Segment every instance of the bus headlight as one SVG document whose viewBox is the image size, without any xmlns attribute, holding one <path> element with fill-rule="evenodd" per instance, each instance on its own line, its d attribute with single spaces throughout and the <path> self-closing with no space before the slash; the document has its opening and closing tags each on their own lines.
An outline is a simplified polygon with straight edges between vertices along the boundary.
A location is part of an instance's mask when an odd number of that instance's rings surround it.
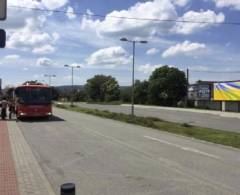
<svg viewBox="0 0 240 195">
<path fill-rule="evenodd" d="M 46 114 L 49 115 L 49 116 L 53 114 L 50 112 Z"/>
</svg>

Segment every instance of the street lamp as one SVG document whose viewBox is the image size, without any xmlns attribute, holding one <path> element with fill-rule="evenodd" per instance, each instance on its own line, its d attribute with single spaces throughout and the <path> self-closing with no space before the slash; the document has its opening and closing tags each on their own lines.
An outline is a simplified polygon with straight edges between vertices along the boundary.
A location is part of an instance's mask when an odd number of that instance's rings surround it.
<svg viewBox="0 0 240 195">
<path fill-rule="evenodd" d="M 73 74 L 74 68 L 80 68 L 80 66 L 78 65 L 64 65 L 64 67 L 71 68 L 72 77 L 72 81 L 71 94 L 72 92 L 71 99 L 71 106 L 73 106 L 73 90 L 74 92 L 73 87 L 73 83 L 74 85 L 73 78 Z"/>
<path fill-rule="evenodd" d="M 130 40 L 124 37 L 120 39 L 120 41 L 127 42 L 128 42 L 132 43 L 133 47 L 133 57 L 132 72 L 132 95 L 131 100 L 132 98 L 131 112 L 132 118 L 134 115 L 134 89 L 135 77 L 134 79 L 135 75 L 135 47 L 136 43 L 139 43 L 144 44 L 148 43 L 147 41 L 143 40 L 139 41 L 135 40 Z"/>
<path fill-rule="evenodd" d="M 54 77 L 56 77 L 56 75 L 53 75 L 45 74 L 44 77 L 48 77 L 49 79 L 49 86 L 51 86 L 51 79 Z"/>
</svg>

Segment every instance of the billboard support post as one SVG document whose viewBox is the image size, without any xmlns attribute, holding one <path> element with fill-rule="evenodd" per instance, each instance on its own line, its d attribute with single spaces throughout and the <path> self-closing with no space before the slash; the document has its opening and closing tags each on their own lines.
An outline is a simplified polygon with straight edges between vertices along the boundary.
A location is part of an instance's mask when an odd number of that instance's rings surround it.
<svg viewBox="0 0 240 195">
<path fill-rule="evenodd" d="M 222 112 L 225 112 L 226 110 L 226 102 L 224 101 L 222 101 Z"/>
</svg>

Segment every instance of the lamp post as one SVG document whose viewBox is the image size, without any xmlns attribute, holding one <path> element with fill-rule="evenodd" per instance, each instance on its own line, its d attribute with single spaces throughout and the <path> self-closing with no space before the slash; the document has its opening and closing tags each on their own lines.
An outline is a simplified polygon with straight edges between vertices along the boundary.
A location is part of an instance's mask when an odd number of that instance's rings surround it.
<svg viewBox="0 0 240 195">
<path fill-rule="evenodd" d="M 54 77 L 56 77 L 56 75 L 53 75 L 45 74 L 44 77 L 48 77 L 49 79 L 49 86 L 51 86 L 51 79 Z"/>
<path fill-rule="evenodd" d="M 80 68 L 80 66 L 78 65 L 64 65 L 64 67 L 71 68 L 71 86 L 72 84 L 71 89 L 71 94 L 72 92 L 71 97 L 71 106 L 73 106 L 73 90 L 74 92 L 73 87 L 74 81 L 73 76 L 74 68 Z"/>
<path fill-rule="evenodd" d="M 132 40 L 130 40 L 124 37 L 125 38 L 121 38 L 120 41 L 128 42 L 132 43 L 133 49 L 133 57 L 132 61 L 133 59 L 132 70 L 132 93 L 131 97 L 132 95 L 131 99 L 132 103 L 131 108 L 131 114 L 133 118 L 134 116 L 134 92 L 135 76 L 135 49 L 136 43 L 140 43 L 145 44 L 148 42 L 143 40 L 142 41 Z"/>
</svg>

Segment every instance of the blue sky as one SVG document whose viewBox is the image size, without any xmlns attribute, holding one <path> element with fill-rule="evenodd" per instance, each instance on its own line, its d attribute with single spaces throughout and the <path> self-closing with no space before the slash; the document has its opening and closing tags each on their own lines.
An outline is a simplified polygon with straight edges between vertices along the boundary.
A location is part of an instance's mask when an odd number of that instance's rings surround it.
<svg viewBox="0 0 240 195">
<path fill-rule="evenodd" d="M 229 71 L 240 70 L 239 65 L 240 58 L 239 53 L 240 46 L 239 42 L 240 26 L 226 25 L 220 23 L 229 22 L 240 22 L 240 1 L 236 0 L 156 0 L 146 1 L 126 0 L 122 1 L 102 0 L 40 0 L 10 0 L 8 4 L 8 17 L 6 21 L 0 21 L 0 27 L 7 30 L 7 47 L 0 50 L 0 76 L 3 80 L 3 85 L 17 85 L 27 80 L 48 81 L 43 74 L 54 74 L 58 77 L 53 79 L 53 85 L 69 85 L 71 76 L 69 69 L 65 68 L 63 64 L 80 65 L 81 69 L 75 71 L 75 84 L 83 84 L 95 74 L 103 74 L 115 76 L 121 85 L 131 85 L 131 63 L 132 51 L 131 44 L 118 41 L 122 36 L 138 40 L 147 40 L 149 44 L 138 44 L 136 48 L 136 79 L 146 80 L 154 69 L 166 64 L 184 70 L 190 67 L 190 81 L 203 80 L 231 80 L 240 79 L 240 73 L 229 73 Z M 220 24 L 200 24 L 167 22 L 159 22 L 110 18 L 114 16 L 137 18 L 152 18 L 215 22 Z M 57 13 L 37 11 L 24 8 L 17 8 L 12 6 L 18 6 L 32 8 L 67 11 L 67 13 Z M 226 71 L 216 74 L 197 71 L 217 71 Z M 93 17 L 92 14 L 106 15 L 106 18 Z M 87 15 L 70 14 L 76 12 L 87 13 Z"/>
</svg>

